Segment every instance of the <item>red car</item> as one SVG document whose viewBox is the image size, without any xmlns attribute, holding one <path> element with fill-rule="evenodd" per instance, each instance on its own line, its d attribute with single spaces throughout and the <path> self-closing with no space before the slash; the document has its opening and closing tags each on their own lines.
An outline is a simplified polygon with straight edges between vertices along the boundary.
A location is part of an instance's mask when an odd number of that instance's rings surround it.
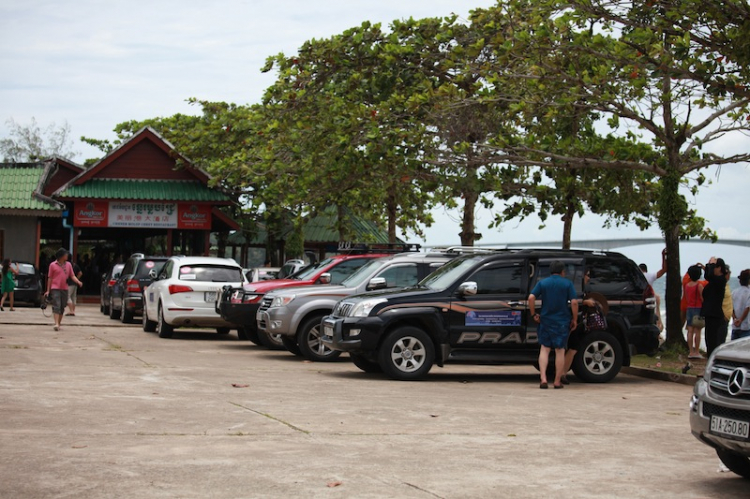
<svg viewBox="0 0 750 499">
<path fill-rule="evenodd" d="M 264 333 L 259 333 L 257 329 L 256 314 L 263 296 L 270 291 L 281 288 L 319 284 L 339 284 L 370 260 L 392 255 L 392 253 L 368 253 L 364 254 L 355 254 L 337 255 L 305 268 L 286 279 L 269 280 L 245 284 L 242 288 L 224 287 L 218 306 L 218 310 L 222 318 L 239 326 L 239 337 L 272 348 L 283 348 L 280 338 L 272 337 Z"/>
</svg>

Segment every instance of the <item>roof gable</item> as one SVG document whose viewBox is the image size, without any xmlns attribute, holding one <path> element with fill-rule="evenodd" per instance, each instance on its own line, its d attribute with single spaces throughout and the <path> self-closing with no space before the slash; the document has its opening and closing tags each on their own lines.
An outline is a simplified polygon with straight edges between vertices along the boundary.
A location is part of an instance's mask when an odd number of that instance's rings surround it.
<svg viewBox="0 0 750 499">
<path fill-rule="evenodd" d="M 195 167 L 175 150 L 173 146 L 150 127 L 145 127 L 86 171 L 84 171 L 71 181 L 69 185 L 80 185 L 92 179 L 129 179 L 172 180 L 198 180 L 206 184 L 210 177 L 203 171 Z M 177 159 L 181 161 L 180 169 L 176 168 Z"/>
</svg>

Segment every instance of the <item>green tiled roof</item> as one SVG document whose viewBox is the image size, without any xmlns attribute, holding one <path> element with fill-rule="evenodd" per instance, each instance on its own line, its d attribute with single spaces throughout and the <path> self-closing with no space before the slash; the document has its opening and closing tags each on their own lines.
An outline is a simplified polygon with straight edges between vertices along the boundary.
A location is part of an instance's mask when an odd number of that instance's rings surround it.
<svg viewBox="0 0 750 499">
<path fill-rule="evenodd" d="M 218 190 L 212 189 L 197 181 L 144 180 L 134 179 L 91 179 L 80 185 L 70 185 L 57 195 L 61 198 L 149 200 L 172 201 L 226 202 L 230 200 L 227 195 Z"/>
<path fill-rule="evenodd" d="M 303 230 L 305 243 L 331 243 L 339 241 L 339 236 L 336 229 L 337 213 L 336 207 L 329 207 L 306 223 Z M 370 243 L 385 244 L 389 243 L 387 232 L 378 227 L 375 223 L 353 215 L 348 210 L 348 227 L 352 235 L 351 241 L 357 243 Z M 247 244 L 264 244 L 267 236 L 265 227 L 259 225 L 258 229 L 251 234 Z M 238 231 L 228 236 L 228 244 L 240 245 L 246 243 L 246 234 Z M 284 232 L 288 232 L 292 229 L 288 227 Z"/>
<path fill-rule="evenodd" d="M 0 165 L 0 209 L 39 210 L 60 211 L 61 207 L 55 203 L 42 200 L 33 195 L 45 170 L 45 165 L 40 163 L 20 163 L 18 164 L 6 164 Z"/>
</svg>

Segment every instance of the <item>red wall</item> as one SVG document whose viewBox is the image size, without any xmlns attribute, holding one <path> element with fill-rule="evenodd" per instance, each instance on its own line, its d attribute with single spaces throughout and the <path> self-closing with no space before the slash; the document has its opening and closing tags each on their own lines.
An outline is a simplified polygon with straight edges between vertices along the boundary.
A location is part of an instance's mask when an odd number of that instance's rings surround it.
<svg viewBox="0 0 750 499">
<path fill-rule="evenodd" d="M 94 178 L 115 178 L 187 180 L 196 180 L 195 176 L 182 169 L 175 170 L 175 160 L 149 140 L 143 140 L 96 174 Z"/>
</svg>

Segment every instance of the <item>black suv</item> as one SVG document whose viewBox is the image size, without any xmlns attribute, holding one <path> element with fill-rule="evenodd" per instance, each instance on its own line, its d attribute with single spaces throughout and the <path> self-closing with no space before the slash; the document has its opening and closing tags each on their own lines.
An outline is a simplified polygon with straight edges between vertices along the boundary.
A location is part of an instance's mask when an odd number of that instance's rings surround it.
<svg viewBox="0 0 750 499">
<path fill-rule="evenodd" d="M 109 317 L 113 319 L 120 319 L 124 323 L 132 322 L 134 315 L 142 315 L 143 303 L 142 299 L 143 291 L 153 280 L 153 276 L 158 275 L 169 257 L 163 256 L 146 256 L 140 253 L 135 253 L 128 259 L 119 277 L 112 287 L 109 302 Z"/>
<path fill-rule="evenodd" d="M 550 275 L 549 266 L 555 260 L 564 262 L 567 278 L 573 281 L 581 297 L 584 273 L 588 269 L 592 275 L 586 292 L 597 292 L 608 298 L 607 331 L 589 331 L 582 340 L 572 367 L 576 376 L 587 382 L 606 382 L 614 378 L 623 365 L 629 365 L 631 354 L 655 352 L 659 344 L 654 311 L 655 305 L 654 292 L 635 263 L 619 253 L 569 250 L 504 249 L 481 251 L 454 259 L 411 288 L 373 292 L 348 297 L 338 302 L 331 315 L 323 319 L 323 343 L 333 349 L 349 352 L 354 364 L 365 372 L 383 371 L 393 379 L 408 380 L 424 378 L 435 362 L 441 367 L 448 362 L 478 364 L 537 364 L 539 349 L 536 324 L 528 314 L 527 299 L 536 282 Z"/>
</svg>

